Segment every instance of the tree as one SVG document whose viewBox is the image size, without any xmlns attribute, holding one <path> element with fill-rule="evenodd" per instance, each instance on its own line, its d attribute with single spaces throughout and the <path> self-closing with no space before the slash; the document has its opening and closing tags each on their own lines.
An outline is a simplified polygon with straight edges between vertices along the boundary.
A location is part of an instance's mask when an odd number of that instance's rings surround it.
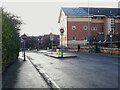
<svg viewBox="0 0 120 90">
<path fill-rule="evenodd" d="M 2 71 L 3 71 L 11 64 L 16 60 L 18 59 L 19 52 L 20 48 L 20 41 L 19 34 L 20 26 L 22 23 L 20 19 L 19 21 L 19 17 L 14 15 L 15 14 L 8 13 L 6 10 L 5 12 L 3 8 L 2 11 Z"/>
</svg>

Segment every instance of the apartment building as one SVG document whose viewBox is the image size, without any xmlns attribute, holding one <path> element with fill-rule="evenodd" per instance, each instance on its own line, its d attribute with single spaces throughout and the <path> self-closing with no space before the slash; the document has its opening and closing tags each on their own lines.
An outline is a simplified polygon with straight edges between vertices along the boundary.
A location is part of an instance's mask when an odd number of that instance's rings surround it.
<svg viewBox="0 0 120 90">
<path fill-rule="evenodd" d="M 85 45 L 89 43 L 87 42 L 92 42 L 96 41 L 99 42 L 99 41 L 103 42 L 107 40 L 109 36 L 110 32 L 111 33 L 114 35 L 118 35 L 120 31 L 120 9 L 118 8 L 95 8 L 89 7 L 91 8 L 85 7 L 80 7 L 76 8 L 61 8 L 59 16 L 58 22 L 60 26 L 60 28 L 63 28 L 65 32 L 64 33 L 62 40 L 63 40 L 63 46 L 67 47 L 72 46 L 77 46 L 78 44 L 81 45 Z"/>
</svg>

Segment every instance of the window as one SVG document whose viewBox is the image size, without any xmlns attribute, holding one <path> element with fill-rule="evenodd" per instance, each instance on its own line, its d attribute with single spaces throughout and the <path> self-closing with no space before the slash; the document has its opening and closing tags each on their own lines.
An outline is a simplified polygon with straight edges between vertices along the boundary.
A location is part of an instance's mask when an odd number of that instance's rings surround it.
<svg viewBox="0 0 120 90">
<path fill-rule="evenodd" d="M 96 20 L 98 18 L 96 17 L 92 17 L 92 20 Z"/>
<path fill-rule="evenodd" d="M 111 18 L 111 24 L 114 24 L 115 20 L 115 18 Z"/>
<path fill-rule="evenodd" d="M 87 30 L 87 26 L 83 26 L 83 29 L 86 30 Z"/>
<path fill-rule="evenodd" d="M 97 30 L 97 27 L 92 27 L 92 30 Z"/>
<path fill-rule="evenodd" d="M 74 36 L 73 35 L 72 40 L 76 40 L 76 37 Z"/>
<path fill-rule="evenodd" d="M 104 19 L 104 17 L 101 17 L 101 19 Z"/>
<path fill-rule="evenodd" d="M 84 40 L 87 40 L 87 37 L 85 35 Z"/>
<path fill-rule="evenodd" d="M 110 31 L 114 32 L 115 24 L 115 18 L 111 18 L 110 22 L 111 21 L 110 23 L 111 25 L 111 30 Z"/>
<path fill-rule="evenodd" d="M 111 32 L 114 32 L 114 27 L 111 27 Z"/>
<path fill-rule="evenodd" d="M 76 26 L 72 26 L 72 30 L 76 30 Z"/>
</svg>

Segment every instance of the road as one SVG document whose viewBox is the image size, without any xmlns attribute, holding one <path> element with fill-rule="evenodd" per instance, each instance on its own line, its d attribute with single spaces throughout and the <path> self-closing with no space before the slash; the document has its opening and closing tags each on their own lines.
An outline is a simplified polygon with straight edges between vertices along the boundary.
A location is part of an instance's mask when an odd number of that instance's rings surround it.
<svg viewBox="0 0 120 90">
<path fill-rule="evenodd" d="M 118 86 L 118 58 L 110 56 L 97 54 L 87 53 L 78 53 L 78 57 L 74 58 L 63 58 L 59 59 L 47 56 L 43 55 L 45 54 L 32 52 L 27 52 L 27 56 L 31 58 L 32 61 L 36 62 L 37 65 L 39 65 L 40 69 L 45 71 L 44 72 L 60 87 L 63 88 L 117 88 Z"/>
</svg>

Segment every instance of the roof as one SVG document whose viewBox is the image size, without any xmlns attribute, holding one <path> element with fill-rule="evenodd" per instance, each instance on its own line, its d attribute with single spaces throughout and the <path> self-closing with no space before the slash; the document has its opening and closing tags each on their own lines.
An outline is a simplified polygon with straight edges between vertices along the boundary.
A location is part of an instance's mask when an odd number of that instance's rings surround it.
<svg viewBox="0 0 120 90">
<path fill-rule="evenodd" d="M 62 8 L 62 9 L 66 16 L 87 16 L 87 13 L 84 9 L 80 8 Z"/>
<path fill-rule="evenodd" d="M 112 16 L 120 16 L 120 8 L 91 8 L 90 6 L 89 10 L 89 14 L 90 16 L 99 15 Z M 62 9 L 66 16 L 88 16 L 88 7 L 80 7 L 76 8 L 62 8 Z"/>
</svg>

